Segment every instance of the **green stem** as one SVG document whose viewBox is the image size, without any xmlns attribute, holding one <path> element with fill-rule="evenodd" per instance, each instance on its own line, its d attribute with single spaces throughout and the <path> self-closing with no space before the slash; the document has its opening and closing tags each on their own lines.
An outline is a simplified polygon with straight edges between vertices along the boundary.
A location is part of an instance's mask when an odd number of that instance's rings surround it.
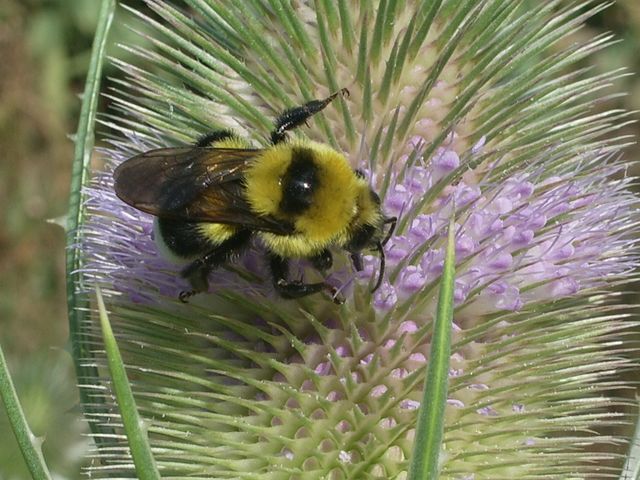
<svg viewBox="0 0 640 480">
<path fill-rule="evenodd" d="M 41 440 L 32 433 L 29 427 L 19 402 L 1 346 L 0 349 L 0 397 L 7 413 L 8 419 L 15 436 L 20 449 L 33 479 L 38 480 L 52 478 L 49 472 L 44 459 L 41 448 Z"/>
<path fill-rule="evenodd" d="M 438 460 L 442 442 L 444 429 L 444 415 L 447 397 L 449 368 L 451 345 L 451 332 L 453 317 L 453 301 L 455 282 L 455 248 L 454 219 L 452 214 L 449 227 L 444 266 L 441 282 L 437 311 L 432 339 L 422 402 L 418 419 L 414 447 L 408 480 L 434 480 L 438 478 Z"/>
<path fill-rule="evenodd" d="M 640 409 L 636 410 L 637 418 L 633 437 L 631 438 L 629 450 L 620 480 L 640 480 Z M 636 406 L 640 408 L 640 405 Z"/>
<path fill-rule="evenodd" d="M 148 440 L 147 431 L 144 424 L 138 414 L 135 401 L 118 346 L 111 327 L 100 290 L 96 286 L 96 294 L 104 345 L 113 387 L 123 423 L 129 447 L 138 478 L 144 480 L 156 480 L 160 477 Z"/>
<path fill-rule="evenodd" d="M 66 275 L 67 283 L 67 301 L 72 352 L 78 382 L 82 385 L 99 377 L 97 367 L 85 365 L 91 356 L 84 328 L 88 310 L 88 302 L 81 292 L 82 278 L 80 270 L 82 264 L 78 247 L 80 236 L 77 229 L 82 222 L 84 211 L 82 205 L 82 189 L 87 181 L 91 156 L 94 144 L 95 120 L 98 106 L 100 83 L 108 33 L 112 22 L 116 6 L 116 0 L 103 0 L 99 14 L 99 20 L 94 39 L 91 58 L 84 91 L 78 128 L 75 140 L 75 145 L 67 225 Z M 105 411 L 100 407 L 101 399 L 94 395 L 90 397 L 86 389 L 80 387 L 80 400 L 86 415 Z M 94 434 L 101 433 L 98 422 L 88 422 Z M 102 438 L 99 434 L 93 438 Z"/>
</svg>

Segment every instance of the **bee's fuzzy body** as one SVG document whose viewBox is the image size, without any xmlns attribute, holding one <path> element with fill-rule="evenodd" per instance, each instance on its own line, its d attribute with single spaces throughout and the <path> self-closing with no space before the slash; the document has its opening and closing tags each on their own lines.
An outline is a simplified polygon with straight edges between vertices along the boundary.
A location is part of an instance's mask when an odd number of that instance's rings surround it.
<svg viewBox="0 0 640 480">
<path fill-rule="evenodd" d="M 161 250 L 174 260 L 191 262 L 181 274 L 191 282 L 193 290 L 185 293 L 184 298 L 207 289 L 209 272 L 243 251 L 253 237 L 257 237 L 268 251 L 274 286 L 283 297 L 295 298 L 334 288 L 323 282 L 312 284 L 287 280 L 287 260 L 291 258 L 307 258 L 320 270 L 331 268 L 332 260 L 330 249 L 339 248 L 350 252 L 356 268 L 360 267 L 360 251 L 376 249 L 382 254 L 384 224 L 396 222 L 383 215 L 378 197 L 360 172 L 353 170 L 345 156 L 327 145 L 311 141 L 287 140 L 284 132 L 296 126 L 328 104 L 337 94 L 282 113 L 272 134 L 274 145 L 263 149 L 252 149 L 246 141 L 229 131 L 214 132 L 203 137 L 192 149 L 182 148 L 153 150 L 129 159 L 115 170 L 116 192 L 125 202 L 156 216 L 155 236 Z"/>
</svg>

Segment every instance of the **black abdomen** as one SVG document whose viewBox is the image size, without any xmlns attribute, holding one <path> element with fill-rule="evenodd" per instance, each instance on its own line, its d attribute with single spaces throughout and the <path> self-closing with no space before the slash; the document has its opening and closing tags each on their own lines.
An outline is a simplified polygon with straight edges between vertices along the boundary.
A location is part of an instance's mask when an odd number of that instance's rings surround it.
<svg viewBox="0 0 640 480">
<path fill-rule="evenodd" d="M 156 235 L 160 235 L 162 243 L 172 254 L 184 259 L 188 259 L 203 255 L 216 246 L 205 236 L 201 233 L 201 222 L 191 222 L 177 219 L 161 218 L 157 218 L 156 225 Z"/>
</svg>

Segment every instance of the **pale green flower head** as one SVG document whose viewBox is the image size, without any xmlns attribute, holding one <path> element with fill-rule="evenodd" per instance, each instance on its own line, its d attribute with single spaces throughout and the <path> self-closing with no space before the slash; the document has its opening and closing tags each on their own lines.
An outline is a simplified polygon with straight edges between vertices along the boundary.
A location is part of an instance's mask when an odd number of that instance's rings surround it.
<svg viewBox="0 0 640 480">
<path fill-rule="evenodd" d="M 629 421 L 619 390 L 631 387 L 622 375 L 635 366 L 635 348 L 627 341 L 634 323 L 624 316 L 615 289 L 634 278 L 638 207 L 618 151 L 626 140 L 615 133 L 628 120 L 624 112 L 595 109 L 617 72 L 595 77 L 579 67 L 581 61 L 610 42 L 608 35 L 577 44 L 565 41 L 603 6 L 583 1 L 449 0 L 428 2 L 396 1 L 147 1 L 151 12 L 137 14 L 148 24 L 153 48 L 128 47 L 140 60 L 133 65 L 114 60 L 127 77 L 107 91 L 115 107 L 103 120 L 112 129 L 107 166 L 86 191 L 88 217 L 81 235 L 87 296 L 97 284 L 103 289 L 140 413 L 147 425 L 152 450 L 163 478 L 304 479 L 405 479 L 409 470 L 443 262 L 446 225 L 455 214 L 456 266 L 454 323 L 440 479 L 597 478 L 620 474 L 626 439 L 617 426 Z M 350 91 L 290 135 L 332 145 L 363 171 L 382 200 L 384 215 L 399 217 L 397 227 L 385 247 L 386 267 L 383 285 L 373 294 L 381 258 L 371 251 L 357 273 L 345 251 L 334 250 L 334 265 L 327 278 L 346 300 L 337 306 L 326 293 L 287 301 L 275 294 L 259 240 L 241 258 L 212 273 L 210 291 L 182 304 L 176 296 L 188 287 L 177 266 L 162 257 L 153 238 L 153 217 L 124 204 L 114 195 L 112 170 L 125 159 L 153 148 L 192 144 L 206 132 L 229 128 L 259 148 L 268 148 L 274 119 L 284 110 L 343 89 Z M 103 354 L 91 322 L 85 325 L 82 386 L 95 403 L 86 406 L 98 447 L 89 471 L 93 478 L 136 478 L 104 368 Z M 292 277 L 318 278 L 318 273 L 303 261 L 293 263 Z"/>
</svg>

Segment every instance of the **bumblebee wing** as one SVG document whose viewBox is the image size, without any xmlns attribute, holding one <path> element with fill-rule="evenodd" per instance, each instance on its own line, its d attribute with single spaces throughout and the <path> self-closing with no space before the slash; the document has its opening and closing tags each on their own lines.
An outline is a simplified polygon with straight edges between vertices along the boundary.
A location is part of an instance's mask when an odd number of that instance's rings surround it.
<svg viewBox="0 0 640 480">
<path fill-rule="evenodd" d="M 280 234 L 293 233 L 293 226 L 273 218 L 254 214 L 244 198 L 242 181 L 246 169 L 262 150 L 249 149 L 184 147 L 180 148 L 165 148 L 149 151 L 130 158 L 116 168 L 113 175 L 115 194 L 127 204 L 152 215 L 194 221 L 232 224 Z"/>
<path fill-rule="evenodd" d="M 244 196 L 244 187 L 241 180 L 217 184 L 203 191 L 199 197 L 185 208 L 180 214 L 180 218 L 193 220 L 228 224 L 241 226 L 249 229 L 270 232 L 282 235 L 294 234 L 294 227 L 291 223 L 280 220 L 270 216 L 257 215 L 252 212 Z"/>
<path fill-rule="evenodd" d="M 246 166 L 255 158 L 259 150 L 239 149 L 220 149 L 187 147 L 185 148 L 165 148 L 149 151 L 130 158 L 116 168 L 113 175 L 115 183 L 114 187 L 117 196 L 126 203 L 140 210 L 156 215 L 171 214 L 186 206 L 212 185 L 240 179 Z"/>
</svg>

